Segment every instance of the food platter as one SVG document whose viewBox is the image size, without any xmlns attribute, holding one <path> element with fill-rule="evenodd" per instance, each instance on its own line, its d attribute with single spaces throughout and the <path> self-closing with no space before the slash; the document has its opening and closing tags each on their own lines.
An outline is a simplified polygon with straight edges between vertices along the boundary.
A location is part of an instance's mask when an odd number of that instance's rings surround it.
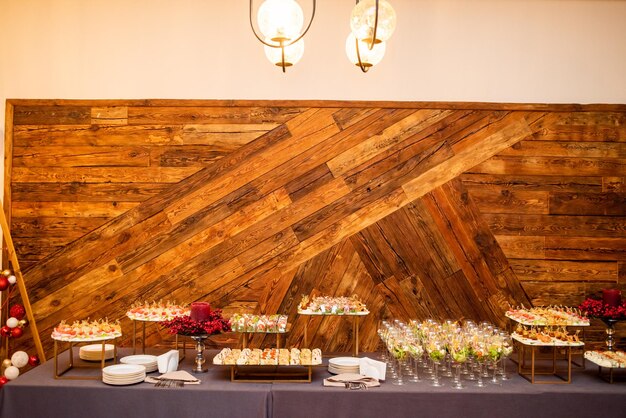
<svg viewBox="0 0 626 418">
<path fill-rule="evenodd" d="M 626 368 L 626 353 L 622 351 L 585 351 L 585 358 L 591 362 L 599 366 L 607 368 Z"/>
<path fill-rule="evenodd" d="M 369 311 L 353 312 L 331 313 L 333 312 L 327 311 L 329 312 L 312 311 L 308 310 L 298 310 L 298 314 L 305 315 L 329 316 L 365 316 L 369 314 Z"/>
<path fill-rule="evenodd" d="M 571 342 L 567 341 L 563 341 L 555 338 L 551 338 L 550 341 L 543 341 L 526 338 L 518 334 L 514 333 L 511 336 L 513 339 L 525 345 L 532 346 L 558 347 L 579 347 L 584 346 L 584 342 L 580 341 L 575 341 Z"/>
</svg>

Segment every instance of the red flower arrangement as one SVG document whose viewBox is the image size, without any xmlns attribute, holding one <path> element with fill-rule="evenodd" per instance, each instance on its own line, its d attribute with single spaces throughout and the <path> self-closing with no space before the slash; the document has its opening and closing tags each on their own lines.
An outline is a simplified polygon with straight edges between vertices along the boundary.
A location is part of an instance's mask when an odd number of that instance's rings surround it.
<svg viewBox="0 0 626 418">
<path fill-rule="evenodd" d="M 180 316 L 168 321 L 164 321 L 160 322 L 160 325 L 169 329 L 169 334 L 177 334 L 189 336 L 202 335 L 209 335 L 218 334 L 224 331 L 230 331 L 230 325 L 229 321 L 223 318 L 221 309 L 214 309 L 209 312 L 207 319 L 203 320 L 193 320 L 189 315 L 185 316 Z"/>
<path fill-rule="evenodd" d="M 611 306 L 603 303 L 603 301 L 590 298 L 588 298 L 578 307 L 582 312 L 589 316 L 600 318 L 617 319 L 621 320 L 626 318 L 626 300 L 617 306 Z"/>
</svg>

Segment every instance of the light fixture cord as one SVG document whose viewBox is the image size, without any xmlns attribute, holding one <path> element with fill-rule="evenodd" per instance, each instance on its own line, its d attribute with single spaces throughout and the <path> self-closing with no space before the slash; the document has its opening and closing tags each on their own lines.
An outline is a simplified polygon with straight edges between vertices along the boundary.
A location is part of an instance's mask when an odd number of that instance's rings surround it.
<svg viewBox="0 0 626 418">
<path fill-rule="evenodd" d="M 374 31 L 373 33 L 371 42 L 369 46 L 369 50 L 372 50 L 376 41 L 377 30 L 379 17 L 379 0 L 376 0 L 375 3 L 376 4 L 375 15 Z"/>
<path fill-rule="evenodd" d="M 355 44 L 358 61 L 360 69 L 365 73 L 369 70 L 369 67 L 366 67 L 363 63 L 361 59 L 360 51 L 359 46 L 359 41 L 355 36 Z"/>
</svg>

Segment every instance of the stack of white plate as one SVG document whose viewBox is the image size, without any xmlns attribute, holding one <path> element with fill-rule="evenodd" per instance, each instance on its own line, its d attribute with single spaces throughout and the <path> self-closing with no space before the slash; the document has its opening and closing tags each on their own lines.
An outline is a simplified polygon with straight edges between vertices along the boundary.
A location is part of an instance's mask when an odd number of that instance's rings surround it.
<svg viewBox="0 0 626 418">
<path fill-rule="evenodd" d="M 337 357 L 335 358 L 331 358 L 329 361 L 328 371 L 333 374 L 352 373 L 359 374 L 359 358 L 351 357 Z"/>
<path fill-rule="evenodd" d="M 120 363 L 124 364 L 128 364 L 141 365 L 145 367 L 147 373 L 153 372 L 158 369 L 157 362 L 157 356 L 141 354 L 142 355 L 132 355 L 120 358 Z"/>
<path fill-rule="evenodd" d="M 102 381 L 107 384 L 112 385 L 129 385 L 145 381 L 146 371 L 145 366 L 133 364 L 119 364 L 106 367 L 102 369 Z"/>
<path fill-rule="evenodd" d="M 102 361 L 102 343 L 99 344 L 92 344 L 80 347 L 79 354 L 80 359 L 88 361 Z M 105 360 L 113 359 L 114 355 L 114 344 L 105 344 Z"/>
</svg>

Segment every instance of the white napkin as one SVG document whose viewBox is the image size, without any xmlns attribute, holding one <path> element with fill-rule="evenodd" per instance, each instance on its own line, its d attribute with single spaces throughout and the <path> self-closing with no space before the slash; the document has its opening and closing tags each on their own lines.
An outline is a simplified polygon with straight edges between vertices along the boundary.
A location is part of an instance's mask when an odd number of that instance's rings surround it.
<svg viewBox="0 0 626 418">
<path fill-rule="evenodd" d="M 171 350 L 157 357 L 158 372 L 165 373 L 169 372 L 176 371 L 178 367 L 179 354 L 178 350 Z"/>
<path fill-rule="evenodd" d="M 372 377 L 379 380 L 385 380 L 386 374 L 386 363 L 382 362 L 366 357 L 359 359 L 359 373 L 364 376 Z"/>
<path fill-rule="evenodd" d="M 182 381 L 186 384 L 200 384 L 201 381 L 186 371 L 181 370 L 179 371 L 175 371 L 166 373 L 161 375 L 162 376 L 154 377 L 150 376 L 145 379 L 145 382 L 152 383 L 156 383 L 160 380 L 165 379 L 178 381 Z"/>
<path fill-rule="evenodd" d="M 346 387 L 346 383 L 362 384 L 364 389 L 365 388 L 381 386 L 380 385 L 379 381 L 375 378 L 367 376 L 363 376 L 358 374 L 348 373 L 344 373 L 324 379 L 323 386 L 340 387 Z"/>
</svg>

